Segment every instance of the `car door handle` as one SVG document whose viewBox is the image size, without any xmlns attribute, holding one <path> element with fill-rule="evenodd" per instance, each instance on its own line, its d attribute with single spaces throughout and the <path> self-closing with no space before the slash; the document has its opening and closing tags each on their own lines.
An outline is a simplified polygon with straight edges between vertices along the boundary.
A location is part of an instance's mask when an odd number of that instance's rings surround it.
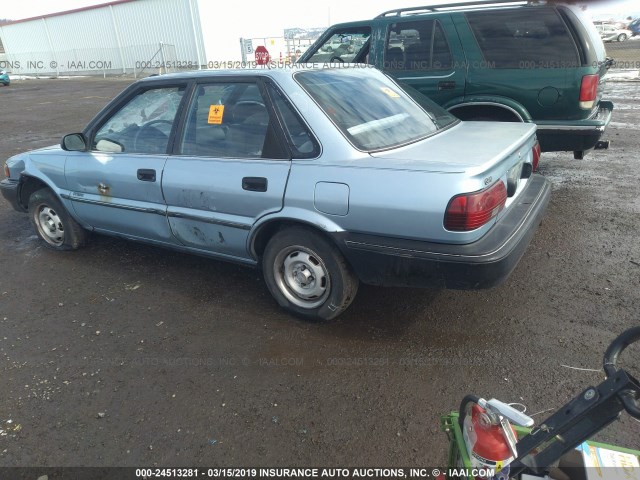
<svg viewBox="0 0 640 480">
<path fill-rule="evenodd" d="M 456 85 L 456 81 L 442 81 L 438 83 L 438 90 L 446 90 L 455 89 Z"/>
<path fill-rule="evenodd" d="M 267 190 L 268 182 L 266 178 L 262 177 L 244 177 L 242 180 L 242 187 L 244 190 L 260 192 L 266 192 Z"/>
<path fill-rule="evenodd" d="M 156 171 L 152 169 L 141 169 L 137 170 L 137 179 L 141 181 L 155 182 L 156 180 Z"/>
</svg>

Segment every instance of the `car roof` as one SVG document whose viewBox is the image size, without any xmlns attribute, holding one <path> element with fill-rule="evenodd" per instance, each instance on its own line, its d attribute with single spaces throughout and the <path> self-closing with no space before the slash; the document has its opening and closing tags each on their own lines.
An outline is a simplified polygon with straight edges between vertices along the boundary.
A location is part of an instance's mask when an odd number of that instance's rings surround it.
<svg viewBox="0 0 640 480">
<path fill-rule="evenodd" d="M 268 76 L 276 80 L 290 77 L 299 72 L 329 70 L 376 70 L 373 66 L 366 64 L 341 64 L 319 63 L 301 63 L 287 64 L 278 62 L 274 62 L 269 66 L 261 66 L 231 69 L 209 70 L 196 70 L 184 72 L 159 75 L 155 75 L 141 79 L 139 82 L 165 82 L 169 80 L 186 80 L 215 78 L 229 76 L 258 77 Z"/>
</svg>

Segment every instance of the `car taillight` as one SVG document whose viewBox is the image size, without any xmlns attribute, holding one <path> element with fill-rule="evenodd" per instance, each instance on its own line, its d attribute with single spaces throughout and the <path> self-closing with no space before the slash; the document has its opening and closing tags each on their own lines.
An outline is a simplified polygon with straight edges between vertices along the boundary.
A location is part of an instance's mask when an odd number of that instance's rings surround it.
<svg viewBox="0 0 640 480">
<path fill-rule="evenodd" d="M 594 74 L 592 75 L 586 75 L 582 77 L 580 92 L 579 103 L 580 108 L 585 109 L 592 109 L 596 98 L 598 85 L 599 81 L 599 74 Z"/>
<path fill-rule="evenodd" d="M 507 190 L 502 180 L 499 180 L 491 186 L 478 192 L 467 194 L 459 195 L 452 198 L 445 212 L 444 225 L 447 230 L 456 231 L 469 231 L 479 228 L 488 222 L 493 218 L 504 208 L 507 197 Z"/>
<path fill-rule="evenodd" d="M 532 167 L 534 172 L 538 170 L 539 161 L 541 156 L 541 149 L 540 145 L 538 141 L 536 141 L 532 149 L 533 158 L 532 161 Z"/>
</svg>

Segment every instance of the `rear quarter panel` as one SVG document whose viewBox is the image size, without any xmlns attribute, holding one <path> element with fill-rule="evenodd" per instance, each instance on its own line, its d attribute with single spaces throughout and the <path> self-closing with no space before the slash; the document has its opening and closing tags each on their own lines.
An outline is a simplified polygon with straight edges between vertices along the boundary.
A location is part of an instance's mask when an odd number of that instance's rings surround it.
<svg viewBox="0 0 640 480">
<path fill-rule="evenodd" d="M 347 160 L 333 157 L 326 157 L 313 161 L 293 161 L 286 193 L 284 215 L 289 207 L 309 211 L 323 216 L 332 227 L 352 232 L 445 243 L 470 243 L 482 237 L 500 217 L 504 212 L 482 227 L 471 232 L 453 232 L 445 230 L 443 222 L 445 210 L 451 198 L 458 194 L 478 191 L 498 181 L 506 182 L 506 171 L 520 160 L 529 161 L 535 136 L 530 134 L 518 148 L 486 167 L 460 164 L 459 168 L 441 163 L 429 163 L 428 159 L 399 161 L 383 157 L 376 157 L 363 153 Z M 332 183 L 346 185 L 348 189 L 347 206 L 340 215 L 330 214 L 320 211 L 316 196 L 320 183 Z M 469 153 L 453 147 L 447 153 L 452 156 Z M 516 195 L 527 185 L 525 180 Z M 309 222 L 318 224 L 317 218 Z M 480 147 L 476 155 L 482 155 Z"/>
</svg>

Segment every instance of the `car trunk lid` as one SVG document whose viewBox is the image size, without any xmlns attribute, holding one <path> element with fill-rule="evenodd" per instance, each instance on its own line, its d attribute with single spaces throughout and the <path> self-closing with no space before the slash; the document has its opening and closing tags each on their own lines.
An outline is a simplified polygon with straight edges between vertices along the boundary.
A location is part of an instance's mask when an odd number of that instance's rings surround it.
<svg viewBox="0 0 640 480">
<path fill-rule="evenodd" d="M 533 143 L 533 138 L 536 128 L 535 124 L 508 122 L 460 122 L 460 123 L 427 139 L 396 149 L 371 153 L 370 167 L 448 173 L 465 173 L 470 177 L 492 172 L 501 173 L 500 169 L 505 172 L 523 158 L 529 151 Z"/>
</svg>

